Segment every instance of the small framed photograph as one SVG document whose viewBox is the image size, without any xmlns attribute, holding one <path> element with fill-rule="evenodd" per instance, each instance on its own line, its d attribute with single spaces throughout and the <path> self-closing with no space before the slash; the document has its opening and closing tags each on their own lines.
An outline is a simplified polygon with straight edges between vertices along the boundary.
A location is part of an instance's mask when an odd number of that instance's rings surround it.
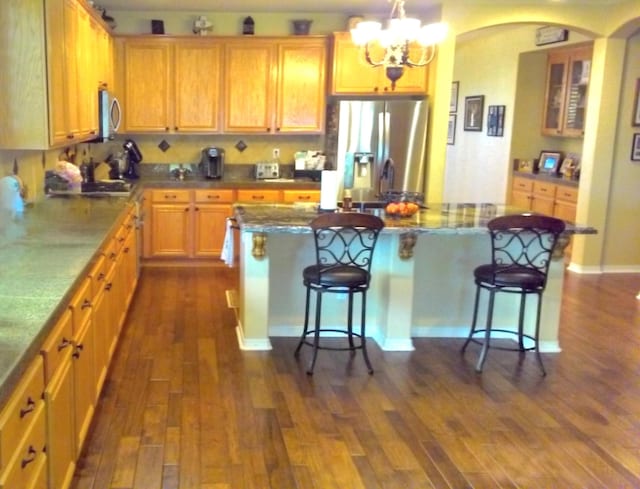
<svg viewBox="0 0 640 489">
<path fill-rule="evenodd" d="M 633 115 L 632 126 L 640 126 L 640 77 L 636 82 L 636 87 L 634 103 L 633 108 Z"/>
<path fill-rule="evenodd" d="M 465 97 L 464 131 L 482 131 L 483 119 L 484 95 L 479 95 L 477 96 L 471 96 Z"/>
<path fill-rule="evenodd" d="M 490 136 L 502 137 L 504 133 L 504 125 L 505 105 L 488 105 L 487 128 L 487 135 Z"/>
<path fill-rule="evenodd" d="M 450 113 L 448 122 L 447 143 L 449 145 L 454 145 L 455 143 L 455 138 L 456 120 L 456 116 L 455 114 L 451 114 Z"/>
<path fill-rule="evenodd" d="M 541 151 L 539 159 L 538 170 L 540 173 L 557 174 L 559 170 L 562 157 L 562 153 L 553 151 Z"/>
<path fill-rule="evenodd" d="M 640 133 L 635 133 L 633 136 L 633 143 L 631 153 L 631 160 L 634 161 L 640 161 Z"/>
<path fill-rule="evenodd" d="M 458 99 L 459 85 L 459 81 L 455 81 L 453 82 L 452 83 L 451 95 L 450 104 L 450 113 L 457 113 Z"/>
</svg>

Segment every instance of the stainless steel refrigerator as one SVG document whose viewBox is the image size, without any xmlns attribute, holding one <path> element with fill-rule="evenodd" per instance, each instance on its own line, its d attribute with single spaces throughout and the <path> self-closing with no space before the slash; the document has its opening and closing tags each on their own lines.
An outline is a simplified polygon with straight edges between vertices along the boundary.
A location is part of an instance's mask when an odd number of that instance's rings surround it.
<svg viewBox="0 0 640 489">
<path fill-rule="evenodd" d="M 354 200 L 361 198 L 378 199 L 388 191 L 415 192 L 425 195 L 425 165 L 428 116 L 428 102 L 426 98 L 408 99 L 364 100 L 341 100 L 338 106 L 338 136 L 336 157 L 337 169 L 343 173 L 343 188 L 353 190 Z"/>
</svg>

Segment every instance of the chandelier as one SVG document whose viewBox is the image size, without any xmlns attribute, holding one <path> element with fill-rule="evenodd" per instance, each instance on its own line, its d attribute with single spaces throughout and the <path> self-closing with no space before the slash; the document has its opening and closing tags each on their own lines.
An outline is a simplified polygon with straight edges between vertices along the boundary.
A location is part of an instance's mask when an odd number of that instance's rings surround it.
<svg viewBox="0 0 640 489">
<path fill-rule="evenodd" d="M 375 67 L 383 66 L 387 77 L 391 82 L 391 88 L 395 89 L 396 81 L 404 74 L 404 67 L 420 67 L 429 64 L 434 58 L 437 44 L 445 38 L 447 29 L 446 25 L 442 23 L 435 23 L 422 26 L 419 19 L 406 17 L 404 6 L 405 0 L 387 0 L 393 3 L 389 21 L 386 29 L 382 29 L 381 23 L 373 21 L 361 21 L 351 31 L 352 41 L 362 49 L 364 57 L 367 63 Z M 374 60 L 371 51 L 376 44 L 383 48 L 384 52 L 379 59 Z M 419 50 L 418 57 L 413 59 L 414 53 L 409 51 L 413 44 Z"/>
</svg>

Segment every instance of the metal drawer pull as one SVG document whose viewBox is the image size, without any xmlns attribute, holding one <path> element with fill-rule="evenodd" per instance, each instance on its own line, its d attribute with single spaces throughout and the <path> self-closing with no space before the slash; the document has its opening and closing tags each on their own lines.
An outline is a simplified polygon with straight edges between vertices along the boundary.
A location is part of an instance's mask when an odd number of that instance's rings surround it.
<svg viewBox="0 0 640 489">
<path fill-rule="evenodd" d="M 83 344 L 81 343 L 79 344 L 77 344 L 74 353 L 71 355 L 76 359 L 80 357 L 80 352 L 83 351 Z"/>
<path fill-rule="evenodd" d="M 35 460 L 37 455 L 37 451 L 34 449 L 32 445 L 30 445 L 28 450 L 29 458 L 26 458 L 22 459 L 21 464 L 21 468 L 24 469 L 27 465 Z"/>
<path fill-rule="evenodd" d="M 230 224 L 231 222 L 230 227 L 233 229 L 240 229 L 239 225 L 237 223 L 237 219 L 233 217 L 228 217 L 227 220 Z"/>
<path fill-rule="evenodd" d="M 63 338 L 61 343 L 58 346 L 58 351 L 60 351 L 69 346 L 70 344 L 71 346 L 71 342 L 65 338 Z"/>
<path fill-rule="evenodd" d="M 28 397 L 27 402 L 27 407 L 24 408 L 20 410 L 20 418 L 24 417 L 28 414 L 34 411 L 35 407 L 35 401 L 30 397 Z"/>
<path fill-rule="evenodd" d="M 81 306 L 81 309 L 84 309 L 88 308 L 92 306 L 91 301 L 87 299 L 86 298 Z"/>
</svg>

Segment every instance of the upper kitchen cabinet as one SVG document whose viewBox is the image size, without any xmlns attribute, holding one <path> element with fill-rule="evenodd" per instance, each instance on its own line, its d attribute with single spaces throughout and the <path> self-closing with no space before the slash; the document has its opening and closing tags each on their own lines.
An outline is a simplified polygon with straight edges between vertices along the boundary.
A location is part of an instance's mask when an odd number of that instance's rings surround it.
<svg viewBox="0 0 640 489">
<path fill-rule="evenodd" d="M 220 44 L 209 39 L 187 39 L 144 37 L 119 39 L 124 69 L 124 128 L 126 132 L 215 132 L 219 130 L 219 115 L 221 52 Z"/>
<path fill-rule="evenodd" d="M 307 37 L 303 38 L 289 38 L 247 39 L 229 40 L 225 45 L 224 132 L 275 134 L 290 133 L 320 133 L 324 131 L 325 111 L 326 60 L 327 56 L 326 38 Z"/>
<path fill-rule="evenodd" d="M 0 64 L 3 68 L 0 74 L 0 106 L 3 116 L 0 126 L 0 147 L 6 149 L 47 149 L 89 140 L 95 137 L 98 123 L 97 104 L 97 72 L 93 61 L 97 58 L 110 59 L 110 54 L 100 52 L 110 47 L 109 43 L 95 44 L 98 35 L 109 37 L 108 31 L 96 14 L 77 0 L 5 0 L 0 3 L 0 27 L 9 34 L 12 42 L 0 44 Z"/>
<path fill-rule="evenodd" d="M 405 68 L 402 76 L 396 83 L 395 91 L 391 87 L 391 81 L 387 78 L 384 67 L 373 67 L 365 62 L 360 48 L 353 43 L 349 32 L 338 32 L 333 34 L 333 67 L 330 91 L 334 95 L 376 95 L 385 96 L 414 94 L 419 95 L 426 95 L 428 88 L 428 66 L 422 67 Z M 382 58 L 382 52 L 376 52 L 372 50 L 372 58 L 376 60 Z"/>
<path fill-rule="evenodd" d="M 542 133 L 549 136 L 580 137 L 584 136 L 584 128 L 592 53 L 592 45 L 585 46 L 583 45 L 575 48 L 550 51 L 548 57 L 546 89 L 543 116 Z"/>
</svg>

